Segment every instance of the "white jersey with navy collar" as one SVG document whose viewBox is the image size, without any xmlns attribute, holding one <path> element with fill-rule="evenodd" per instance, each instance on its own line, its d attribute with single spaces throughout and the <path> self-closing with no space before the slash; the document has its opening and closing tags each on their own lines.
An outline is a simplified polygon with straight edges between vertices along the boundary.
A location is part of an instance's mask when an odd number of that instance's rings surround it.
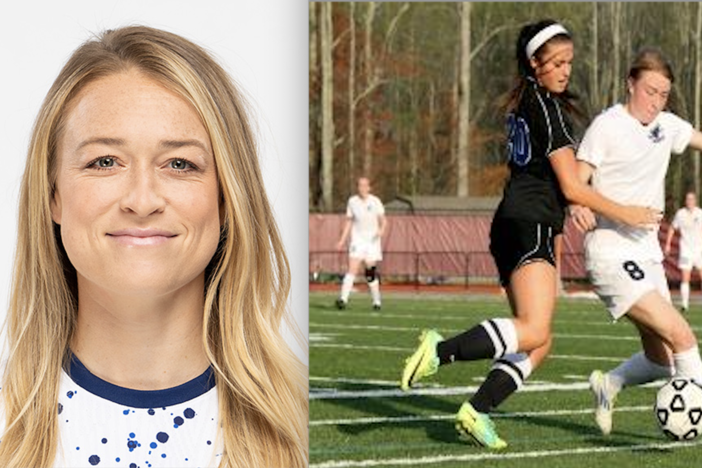
<svg viewBox="0 0 702 468">
<path fill-rule="evenodd" d="M 595 168 L 592 179 L 592 187 L 603 195 L 620 204 L 647 206 L 663 210 L 665 179 L 671 153 L 682 153 L 690 142 L 693 128 L 691 124 L 669 112 L 662 112 L 649 125 L 644 125 L 628 113 L 623 105 L 617 104 L 598 115 L 585 133 L 577 152 L 577 159 L 587 162 Z M 597 215 L 597 228 L 585 237 L 586 257 L 591 260 L 607 259 L 646 260 L 662 261 L 663 256 L 658 238 L 658 228 L 632 228 Z"/>
<path fill-rule="evenodd" d="M 88 468 L 99 467 L 141 468 L 204 467 L 218 466 L 222 456 L 221 443 L 217 440 L 218 412 L 217 392 L 211 368 L 197 378 L 173 388 L 153 391 L 132 390 L 117 386 L 103 380 L 91 373 L 74 357 L 71 361 L 69 372 L 64 371 L 61 378 L 57 410 L 59 414 L 59 447 L 54 467 Z"/>
</svg>

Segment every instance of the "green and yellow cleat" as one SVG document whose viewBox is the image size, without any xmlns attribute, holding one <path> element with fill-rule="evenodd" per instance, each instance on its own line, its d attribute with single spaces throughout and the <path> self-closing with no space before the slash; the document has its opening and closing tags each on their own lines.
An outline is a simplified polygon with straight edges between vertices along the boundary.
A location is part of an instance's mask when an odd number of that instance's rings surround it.
<svg viewBox="0 0 702 468">
<path fill-rule="evenodd" d="M 498 436 L 493 422 L 487 414 L 477 412 L 469 402 L 464 402 L 456 416 L 455 428 L 462 437 L 480 446 L 495 450 L 500 450 L 507 447 L 507 443 Z"/>
<path fill-rule="evenodd" d="M 416 351 L 410 357 L 406 359 L 401 381 L 401 390 L 408 391 L 411 386 L 422 378 L 432 375 L 437 372 L 439 365 L 439 358 L 437 354 L 437 344 L 444 339 L 436 330 L 430 329 L 422 332 L 419 338 L 419 345 Z"/>
</svg>

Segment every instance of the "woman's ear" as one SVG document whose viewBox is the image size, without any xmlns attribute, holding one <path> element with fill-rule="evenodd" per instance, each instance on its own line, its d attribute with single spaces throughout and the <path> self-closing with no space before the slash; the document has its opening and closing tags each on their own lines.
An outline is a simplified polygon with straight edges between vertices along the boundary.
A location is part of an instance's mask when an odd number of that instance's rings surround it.
<svg viewBox="0 0 702 468">
<path fill-rule="evenodd" d="M 535 57 L 531 57 L 529 60 L 529 63 L 532 69 L 536 70 L 539 66 L 539 64 Z"/>
<path fill-rule="evenodd" d="M 630 77 L 628 78 L 627 79 L 627 88 L 628 92 L 630 95 L 634 93 L 633 92 L 634 80 Z"/>
</svg>

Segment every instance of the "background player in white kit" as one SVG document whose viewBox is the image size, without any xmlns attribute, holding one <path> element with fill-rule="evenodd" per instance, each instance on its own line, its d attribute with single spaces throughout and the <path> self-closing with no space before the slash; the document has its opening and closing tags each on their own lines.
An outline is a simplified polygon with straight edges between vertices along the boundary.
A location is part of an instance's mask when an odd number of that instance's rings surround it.
<svg viewBox="0 0 702 468">
<path fill-rule="evenodd" d="M 378 262 L 382 260 L 381 240 L 387 230 L 387 221 L 383 204 L 380 199 L 370 193 L 370 182 L 368 178 L 360 177 L 357 183 L 358 194 L 351 196 L 347 202 L 346 220 L 342 234 L 337 246 L 339 250 L 343 248 L 350 236 L 348 270 L 343 279 L 340 296 L 336 302 L 338 309 L 344 309 L 348 303 L 349 297 L 354 284 L 355 278 L 359 273 L 362 265 L 365 265 L 365 274 L 372 298 L 372 306 L 374 310 L 381 310 L 381 299 L 378 274 L 376 270 Z"/>
<path fill-rule="evenodd" d="M 607 435 L 611 430 L 613 405 L 617 394 L 624 386 L 638 385 L 674 374 L 702 382 L 702 364 L 695 334 L 683 316 L 672 305 L 662 262 L 663 256 L 658 239 L 658 228 L 631 228 L 598 215 L 597 221 L 576 209 L 573 214 L 575 222 L 582 228 L 596 228 L 587 234 L 585 241 L 587 268 L 596 291 L 615 321 L 625 316 L 636 326 L 644 349 L 607 373 L 596 370 L 590 376 L 590 384 L 596 400 L 596 421 L 602 432 Z M 673 80 L 672 68 L 659 51 L 647 49 L 637 55 L 629 71 L 627 81 L 628 99 L 625 104 L 618 104 L 602 112 L 589 127 L 578 150 L 579 169 L 582 180 L 590 180 L 595 190 L 620 203 L 650 206 L 662 211 L 664 206 L 664 183 L 671 153 L 681 153 L 688 147 L 702 149 L 702 134 L 676 115 L 665 111 Z"/>
<path fill-rule="evenodd" d="M 682 311 L 686 311 L 689 306 L 690 283 L 692 268 L 697 269 L 698 273 L 702 270 L 702 210 L 697 205 L 697 197 L 695 192 L 688 192 L 685 197 L 685 205 L 676 212 L 666 238 L 665 249 L 665 254 L 670 255 L 672 241 L 676 231 L 680 233 L 678 264 L 682 275 L 680 286 L 681 304 Z"/>
</svg>

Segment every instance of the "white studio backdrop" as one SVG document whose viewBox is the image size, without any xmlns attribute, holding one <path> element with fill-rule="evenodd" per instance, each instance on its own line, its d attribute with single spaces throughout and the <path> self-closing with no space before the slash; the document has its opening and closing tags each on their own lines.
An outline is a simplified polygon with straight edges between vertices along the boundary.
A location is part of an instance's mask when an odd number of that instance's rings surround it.
<svg viewBox="0 0 702 468">
<path fill-rule="evenodd" d="M 3 25 L 0 29 L 0 162 L 0 321 L 4 321 L 8 303 L 17 226 L 18 194 L 32 125 L 45 95 L 71 53 L 94 33 L 126 25 L 141 24 L 166 30 L 183 36 L 209 50 L 245 91 L 257 117 L 262 168 L 269 198 L 272 203 L 290 261 L 293 279 L 290 304 L 299 326 L 306 336 L 308 328 L 308 262 L 307 65 L 307 0 L 267 0 L 245 1 L 221 0 L 102 0 L 64 0 L 60 2 L 35 1 L 3 2 L 0 11 Z M 287 333 L 286 337 L 306 363 L 308 359 Z"/>
</svg>

